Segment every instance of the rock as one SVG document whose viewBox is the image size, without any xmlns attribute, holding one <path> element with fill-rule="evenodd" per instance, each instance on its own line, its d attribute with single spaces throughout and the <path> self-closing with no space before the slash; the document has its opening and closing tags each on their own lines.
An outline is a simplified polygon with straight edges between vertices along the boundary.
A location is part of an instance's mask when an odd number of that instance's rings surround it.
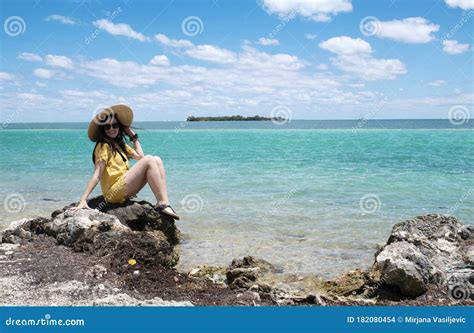
<svg viewBox="0 0 474 333">
<path fill-rule="evenodd" d="M 103 298 L 95 299 L 93 305 L 96 306 L 193 306 L 192 302 L 184 301 L 180 302 L 174 301 L 164 301 L 163 299 L 156 297 L 152 299 L 140 300 L 132 297 L 124 293 L 113 295 L 109 295 Z"/>
<path fill-rule="evenodd" d="M 277 268 L 268 262 L 262 259 L 258 259 L 251 256 L 247 256 L 242 259 L 234 259 L 228 269 L 226 273 L 227 282 L 230 287 L 234 289 L 239 288 L 259 290 L 263 292 L 270 292 L 272 288 L 265 280 L 265 276 L 273 274 L 279 271 Z"/>
<path fill-rule="evenodd" d="M 88 272 L 89 275 L 94 277 L 95 278 L 100 279 L 105 275 L 107 274 L 107 269 L 102 265 L 98 264 L 93 266 L 90 272 Z"/>
<path fill-rule="evenodd" d="M 304 296 L 296 296 L 292 297 L 293 302 L 299 304 L 297 303 L 308 304 L 315 304 L 321 306 L 325 306 L 327 305 L 322 296 L 318 294 L 314 294 L 310 293 Z"/>
<path fill-rule="evenodd" d="M 402 295 L 412 297 L 419 296 L 425 292 L 432 276 L 436 272 L 436 268 L 430 262 L 415 245 L 407 242 L 397 242 L 386 246 L 382 252 L 377 256 L 376 269 L 382 273 L 382 278 L 387 285 L 394 285 L 400 288 Z"/>
<path fill-rule="evenodd" d="M 170 244 L 175 245 L 179 243 L 180 237 L 180 233 L 175 224 L 173 219 L 165 215 L 160 216 L 160 214 L 154 209 L 152 204 L 146 201 L 138 201 L 128 200 L 121 204 L 116 204 L 106 203 L 102 195 L 90 199 L 88 202 L 89 207 L 114 216 L 123 224 L 135 231 L 152 231 L 159 230 L 163 232 Z M 73 203 L 65 207 L 52 213 L 52 218 L 55 218 L 56 216 L 77 205 L 77 203 Z"/>
<path fill-rule="evenodd" d="M 227 268 L 223 267 L 211 266 L 205 265 L 201 265 L 191 270 L 188 274 L 190 277 L 199 278 L 204 278 L 214 283 L 221 284 L 225 284 L 226 280 L 226 276 Z"/>
<path fill-rule="evenodd" d="M 128 227 L 124 225 L 114 216 L 102 213 L 96 210 L 92 210 L 80 209 L 82 210 L 73 211 L 69 210 L 55 216 L 53 221 L 45 223 L 44 226 L 45 232 L 49 235 L 55 237 L 58 243 L 61 244 L 72 247 L 81 237 L 83 238 L 88 236 L 91 237 L 85 241 L 92 242 L 92 235 L 95 234 L 105 232 L 114 232 L 119 234 L 131 231 Z"/>
<path fill-rule="evenodd" d="M 16 250 L 20 247 L 20 244 L 2 243 L 4 244 L 0 244 L 0 251 L 8 252 L 12 252 Z"/>
<path fill-rule="evenodd" d="M 474 265 L 474 244 L 467 246 L 464 250 L 464 258 L 465 262 L 471 265 Z"/>
<path fill-rule="evenodd" d="M 20 244 L 26 242 L 30 240 L 33 234 L 41 233 L 42 231 L 40 226 L 50 220 L 42 217 L 38 217 L 33 219 L 24 219 L 16 221 L 11 222 L 8 228 L 0 233 L 0 243 Z"/>
<path fill-rule="evenodd" d="M 373 269 L 381 273 L 381 279 L 386 285 L 398 287 L 403 297 L 416 297 L 424 293 L 430 284 L 439 284 L 446 280 L 447 272 L 451 272 L 458 267 L 463 267 L 469 263 L 469 247 L 474 239 L 474 235 L 471 231 L 471 227 L 462 225 L 456 218 L 437 214 L 424 215 L 395 225 L 386 244 L 376 255 Z"/>
<path fill-rule="evenodd" d="M 231 264 L 229 268 L 230 270 L 237 268 L 253 268 L 258 267 L 262 273 L 267 273 L 269 272 L 274 273 L 278 273 L 282 272 L 282 269 L 277 267 L 266 261 L 265 260 L 256 258 L 252 256 L 247 256 L 242 259 L 234 259 Z"/>
<path fill-rule="evenodd" d="M 259 293 L 254 291 L 244 291 L 244 292 L 237 294 L 237 298 L 245 305 L 250 304 L 255 306 L 256 304 L 261 302 L 261 299 Z"/>
<path fill-rule="evenodd" d="M 228 271 L 226 275 L 229 283 L 232 284 L 233 281 L 240 278 L 244 277 L 250 281 L 255 281 L 259 275 L 261 270 L 259 267 L 251 267 L 247 268 L 235 268 Z"/>
<path fill-rule="evenodd" d="M 28 241 L 32 234 L 45 234 L 56 239 L 57 244 L 67 246 L 78 252 L 85 252 L 101 258 L 106 258 L 109 265 L 119 273 L 129 268 L 128 261 L 133 258 L 141 266 L 160 265 L 167 267 L 174 267 L 180 258 L 174 247 L 179 241 L 180 234 L 172 219 L 160 216 L 153 208 L 152 204 L 145 201 L 136 202 L 130 200 L 121 205 L 104 204 L 102 197 L 95 197 L 88 202 L 90 206 L 100 208 L 103 212 L 96 209 L 83 209 L 75 211 L 67 209 L 76 205 L 74 203 L 54 212 L 51 219 L 39 217 L 34 219 L 17 221 L 1 234 L 2 242 L 19 243 Z"/>
<path fill-rule="evenodd" d="M 362 293 L 367 282 L 366 273 L 359 269 L 357 269 L 344 274 L 340 275 L 333 279 L 325 282 L 324 286 L 327 292 L 330 294 L 345 296 L 351 296 Z"/>
</svg>

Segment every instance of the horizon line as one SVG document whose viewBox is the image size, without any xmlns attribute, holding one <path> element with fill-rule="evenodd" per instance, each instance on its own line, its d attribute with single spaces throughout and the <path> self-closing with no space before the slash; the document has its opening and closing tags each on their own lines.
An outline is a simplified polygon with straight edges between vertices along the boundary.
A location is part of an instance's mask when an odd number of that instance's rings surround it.
<svg viewBox="0 0 474 333">
<path fill-rule="evenodd" d="M 289 119 L 288 123 L 292 121 L 366 121 L 393 120 L 397 120 L 401 121 L 406 120 L 445 120 L 449 121 L 449 118 L 372 118 L 368 119 L 366 118 L 351 118 L 349 119 Z M 266 121 L 271 122 L 271 120 L 214 120 L 198 121 L 176 120 L 146 120 L 144 121 L 134 121 L 134 123 L 140 123 L 163 122 L 187 122 L 192 123 L 215 122 L 264 122 Z M 86 124 L 91 121 L 50 121 L 28 122 L 0 122 L 0 123 L 16 125 L 17 124 L 45 124 L 66 123 L 64 124 L 73 123 L 82 123 Z"/>
</svg>

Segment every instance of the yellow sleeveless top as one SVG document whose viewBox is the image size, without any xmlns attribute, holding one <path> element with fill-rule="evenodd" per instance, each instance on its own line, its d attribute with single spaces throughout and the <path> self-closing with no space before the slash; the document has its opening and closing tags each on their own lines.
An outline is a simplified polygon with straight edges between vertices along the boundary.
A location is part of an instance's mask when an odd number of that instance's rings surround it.
<svg viewBox="0 0 474 333">
<path fill-rule="evenodd" d="M 128 159 L 135 151 L 125 143 L 126 152 L 123 152 L 120 147 L 116 148 L 121 152 L 125 159 L 123 162 L 122 156 L 117 152 L 113 153 L 109 144 L 105 143 L 99 143 L 95 150 L 95 163 L 102 161 L 105 163 L 105 168 L 100 179 L 102 193 L 107 202 L 116 203 L 122 203 L 125 199 L 125 183 L 124 181 L 126 172 L 129 168 Z"/>
</svg>

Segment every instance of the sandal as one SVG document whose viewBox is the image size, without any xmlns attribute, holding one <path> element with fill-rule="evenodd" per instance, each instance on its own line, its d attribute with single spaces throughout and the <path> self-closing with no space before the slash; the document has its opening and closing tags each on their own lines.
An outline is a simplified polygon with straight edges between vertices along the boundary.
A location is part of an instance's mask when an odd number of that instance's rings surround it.
<svg viewBox="0 0 474 333">
<path fill-rule="evenodd" d="M 178 220 L 180 219 L 179 217 L 171 206 L 172 205 L 166 204 L 160 204 L 156 206 L 155 207 L 155 208 L 158 212 L 166 215 L 174 219 Z"/>
</svg>

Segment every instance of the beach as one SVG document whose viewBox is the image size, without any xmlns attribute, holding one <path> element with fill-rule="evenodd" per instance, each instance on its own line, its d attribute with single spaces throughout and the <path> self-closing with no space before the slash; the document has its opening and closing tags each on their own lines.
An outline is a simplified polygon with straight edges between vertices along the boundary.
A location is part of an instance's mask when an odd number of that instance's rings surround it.
<svg viewBox="0 0 474 333">
<path fill-rule="evenodd" d="M 104 204 L 104 198 L 101 196 L 89 199 L 88 204 L 92 209 L 71 210 L 77 203 L 53 211 L 50 217 L 39 216 L 14 222 L 0 233 L 0 268 L 3 273 L 0 279 L 0 305 L 73 306 L 183 306 L 205 305 L 284 306 L 310 305 L 315 306 L 354 305 L 363 306 L 380 305 L 473 305 L 472 266 L 474 262 L 474 226 L 463 224 L 454 217 L 438 214 L 427 214 L 394 224 L 387 241 L 375 252 L 371 267 L 352 269 L 327 280 L 318 274 L 290 274 L 282 267 L 251 255 L 234 259 L 226 265 L 200 265 L 188 271 L 177 269 L 177 265 L 184 255 L 178 246 L 182 240 L 182 234 L 172 218 L 158 213 L 150 202 L 129 200 L 122 204 Z"/>
<path fill-rule="evenodd" d="M 179 245 L 182 256 L 177 268 L 185 271 L 202 264 L 226 265 L 233 259 L 251 254 L 269 261 L 283 268 L 286 273 L 310 273 L 325 277 L 332 277 L 353 268 L 366 268 L 372 263 L 374 251 L 385 242 L 394 224 L 414 216 L 430 213 L 454 215 L 465 224 L 473 224 L 472 189 L 474 185 L 474 170 L 472 122 L 460 127 L 454 126 L 447 121 L 353 121 L 293 121 L 283 126 L 265 122 L 210 122 L 206 123 L 166 122 L 137 124 L 145 154 L 158 155 L 163 159 L 167 172 L 170 201 L 182 218 L 177 224 L 183 236 Z M 51 125 L 32 124 L 13 126 L 0 131 L 0 165 L 4 176 L 1 181 L 0 194 L 6 209 L 0 212 L 1 226 L 24 217 L 48 216 L 50 212 L 78 200 L 92 172 L 91 156 L 93 144 L 88 141 L 83 124 L 61 124 Z M 137 197 L 153 202 L 152 192 L 147 186 Z M 98 186 L 93 195 L 101 194 Z"/>
</svg>

